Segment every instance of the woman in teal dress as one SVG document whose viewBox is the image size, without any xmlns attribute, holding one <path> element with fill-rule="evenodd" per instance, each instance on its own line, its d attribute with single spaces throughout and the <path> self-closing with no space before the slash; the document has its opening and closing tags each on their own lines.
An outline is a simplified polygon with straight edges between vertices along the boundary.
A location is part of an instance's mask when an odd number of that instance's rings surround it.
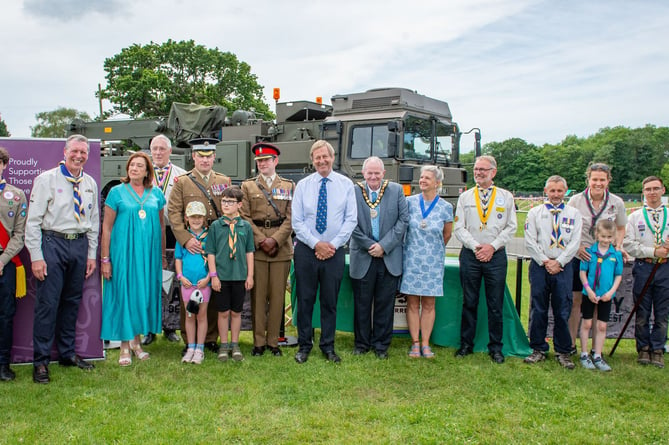
<svg viewBox="0 0 669 445">
<path fill-rule="evenodd" d="M 101 248 L 101 270 L 103 277 L 102 320 L 101 339 L 121 341 L 119 364 L 126 367 L 132 363 L 132 351 L 139 360 L 145 360 L 149 356 L 140 346 L 140 334 L 161 331 L 161 308 L 163 232 L 163 209 L 166 203 L 165 197 L 158 187 L 152 187 L 154 172 L 150 158 L 145 153 L 137 152 L 130 156 L 126 164 L 127 176 L 121 179 L 121 183 L 111 189 L 105 201 Z"/>
</svg>

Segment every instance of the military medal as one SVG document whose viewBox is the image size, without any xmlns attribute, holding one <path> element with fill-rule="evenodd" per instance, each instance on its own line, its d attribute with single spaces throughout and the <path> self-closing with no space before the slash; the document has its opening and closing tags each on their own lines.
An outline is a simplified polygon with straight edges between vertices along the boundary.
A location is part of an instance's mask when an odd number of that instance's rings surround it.
<svg viewBox="0 0 669 445">
<path fill-rule="evenodd" d="M 146 212 L 142 209 L 141 208 L 138 212 L 139 218 L 141 219 L 145 219 L 146 217 Z"/>
<path fill-rule="evenodd" d="M 422 217 L 423 219 L 420 224 L 420 228 L 423 229 L 427 228 L 427 223 L 425 220 L 429 215 L 436 205 L 439 200 L 439 196 L 435 196 L 430 205 L 429 208 L 425 209 L 425 204 L 422 192 L 419 196 L 419 201 Z"/>
</svg>

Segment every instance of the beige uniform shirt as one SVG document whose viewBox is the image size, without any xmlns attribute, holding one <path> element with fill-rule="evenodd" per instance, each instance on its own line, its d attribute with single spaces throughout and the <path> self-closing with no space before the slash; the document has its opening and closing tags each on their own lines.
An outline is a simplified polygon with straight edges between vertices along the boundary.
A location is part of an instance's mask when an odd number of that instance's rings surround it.
<svg viewBox="0 0 669 445">
<path fill-rule="evenodd" d="M 43 259 L 42 248 L 42 230 L 71 234 L 78 233 L 86 233 L 88 240 L 88 259 L 96 259 L 96 253 L 98 244 L 99 224 L 98 186 L 92 177 L 84 172 L 84 178 L 79 187 L 82 203 L 82 208 L 85 212 L 79 222 L 75 219 L 73 207 L 73 186 L 60 171 L 60 167 L 56 167 L 41 174 L 34 180 L 30 198 L 25 231 L 25 243 L 33 262 Z"/>
<path fill-rule="evenodd" d="M 497 250 L 505 246 L 515 235 L 517 224 L 514 199 L 511 193 L 497 186 L 495 200 L 490 202 L 489 207 L 490 214 L 486 225 L 482 227 L 482 222 L 477 209 L 475 194 L 479 192 L 476 186 L 461 194 L 458 200 L 456 209 L 454 234 L 464 247 L 473 251 L 481 244 L 490 244 Z"/>
<path fill-rule="evenodd" d="M 225 175 L 212 171 L 209 173 L 206 184 L 201 175 L 194 169 L 187 174 L 180 176 L 175 179 L 174 186 L 171 192 L 168 204 L 168 215 L 171 226 L 176 239 L 182 246 L 193 236 L 186 228 L 184 217 L 185 217 L 185 210 L 188 204 L 193 201 L 198 201 L 202 203 L 207 210 L 206 223 L 208 226 L 218 218 L 215 210 L 207 197 L 197 186 L 189 176 L 191 172 L 196 181 L 205 187 L 213 200 L 216 207 L 221 215 L 221 209 L 220 196 L 223 190 L 231 184 L 230 178 Z"/>
<path fill-rule="evenodd" d="M 560 237 L 565 248 L 551 247 L 553 243 L 551 239 L 553 232 L 554 216 L 545 204 L 531 208 L 528 213 L 524 230 L 526 247 L 532 258 L 538 265 L 543 266 L 544 262 L 550 259 L 556 259 L 563 267 L 577 254 L 580 245 L 582 220 L 580 213 L 577 209 L 565 205 L 558 216 L 558 222 L 560 229 Z"/>
<path fill-rule="evenodd" d="M 291 204 L 295 185 L 293 181 L 275 175 L 269 190 L 263 177 L 254 177 L 243 182 L 241 188 L 244 193 L 243 204 L 241 212 L 242 217 L 250 223 L 253 229 L 255 248 L 256 246 L 255 259 L 262 261 L 286 261 L 292 258 L 292 247 Z M 273 237 L 278 243 L 278 254 L 274 257 L 269 257 L 258 246 L 266 237 Z M 254 222 L 273 222 L 281 218 L 285 218 L 280 226 L 265 227 L 265 224 L 259 225 Z M 278 209 L 281 216 L 278 216 L 263 191 L 267 192 Z"/>
<path fill-rule="evenodd" d="M 656 243 L 655 236 L 653 231 L 657 229 L 649 227 L 644 215 L 643 208 L 635 211 L 630 215 L 626 226 L 626 230 L 623 247 L 627 253 L 635 258 L 654 258 Z M 666 242 L 669 237 L 669 210 L 662 206 L 659 209 L 666 209 L 660 215 L 660 233 L 664 232 L 662 238 Z M 649 214 L 648 218 L 652 225 L 652 218 Z"/>
<path fill-rule="evenodd" d="M 581 192 L 573 196 L 569 201 L 567 205 L 574 207 L 579 210 L 582 216 L 582 224 L 581 245 L 588 247 L 593 246 L 595 239 L 591 233 L 592 223 L 592 216 L 585 198 L 585 192 Z M 627 222 L 627 217 L 623 200 L 614 194 L 609 194 L 609 200 L 606 207 L 598 219 L 607 219 L 614 222 L 617 227 L 625 226 Z"/>
<path fill-rule="evenodd" d="M 6 231 L 10 238 L 4 250 L 0 244 L 0 261 L 3 266 L 8 264 L 14 256 L 20 252 L 24 245 L 24 236 L 25 224 L 27 213 L 27 202 L 24 192 L 6 182 L 4 190 L 0 194 L 0 222 Z"/>
</svg>

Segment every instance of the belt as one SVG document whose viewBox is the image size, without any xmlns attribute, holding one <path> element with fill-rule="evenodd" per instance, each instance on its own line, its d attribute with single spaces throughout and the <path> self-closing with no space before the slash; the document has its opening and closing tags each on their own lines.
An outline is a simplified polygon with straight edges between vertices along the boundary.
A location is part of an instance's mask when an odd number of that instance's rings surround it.
<svg viewBox="0 0 669 445">
<path fill-rule="evenodd" d="M 647 263 L 651 264 L 655 264 L 657 263 L 662 264 L 667 262 L 667 258 L 643 258 L 642 260 Z"/>
<path fill-rule="evenodd" d="M 272 227 L 277 227 L 281 226 L 285 219 L 286 218 L 280 218 L 282 219 L 274 220 L 267 219 L 263 220 L 253 220 L 253 222 L 256 226 L 263 227 L 267 229 L 271 228 Z"/>
<path fill-rule="evenodd" d="M 63 239 L 68 240 L 74 240 L 82 238 L 86 236 L 86 233 L 63 233 L 52 231 L 46 230 L 41 231 L 44 235 Z"/>
</svg>

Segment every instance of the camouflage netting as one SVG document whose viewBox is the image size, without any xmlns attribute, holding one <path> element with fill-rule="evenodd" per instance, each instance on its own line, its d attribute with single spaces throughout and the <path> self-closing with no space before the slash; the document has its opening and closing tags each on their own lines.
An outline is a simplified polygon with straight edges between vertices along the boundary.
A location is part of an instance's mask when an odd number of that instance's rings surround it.
<svg viewBox="0 0 669 445">
<path fill-rule="evenodd" d="M 227 112 L 226 108 L 222 106 L 205 106 L 193 104 L 177 103 L 172 104 L 168 120 L 168 127 L 174 131 L 174 141 L 178 147 L 188 147 L 188 141 L 195 138 L 204 137 L 219 137 L 219 130 L 223 127 Z"/>
</svg>

